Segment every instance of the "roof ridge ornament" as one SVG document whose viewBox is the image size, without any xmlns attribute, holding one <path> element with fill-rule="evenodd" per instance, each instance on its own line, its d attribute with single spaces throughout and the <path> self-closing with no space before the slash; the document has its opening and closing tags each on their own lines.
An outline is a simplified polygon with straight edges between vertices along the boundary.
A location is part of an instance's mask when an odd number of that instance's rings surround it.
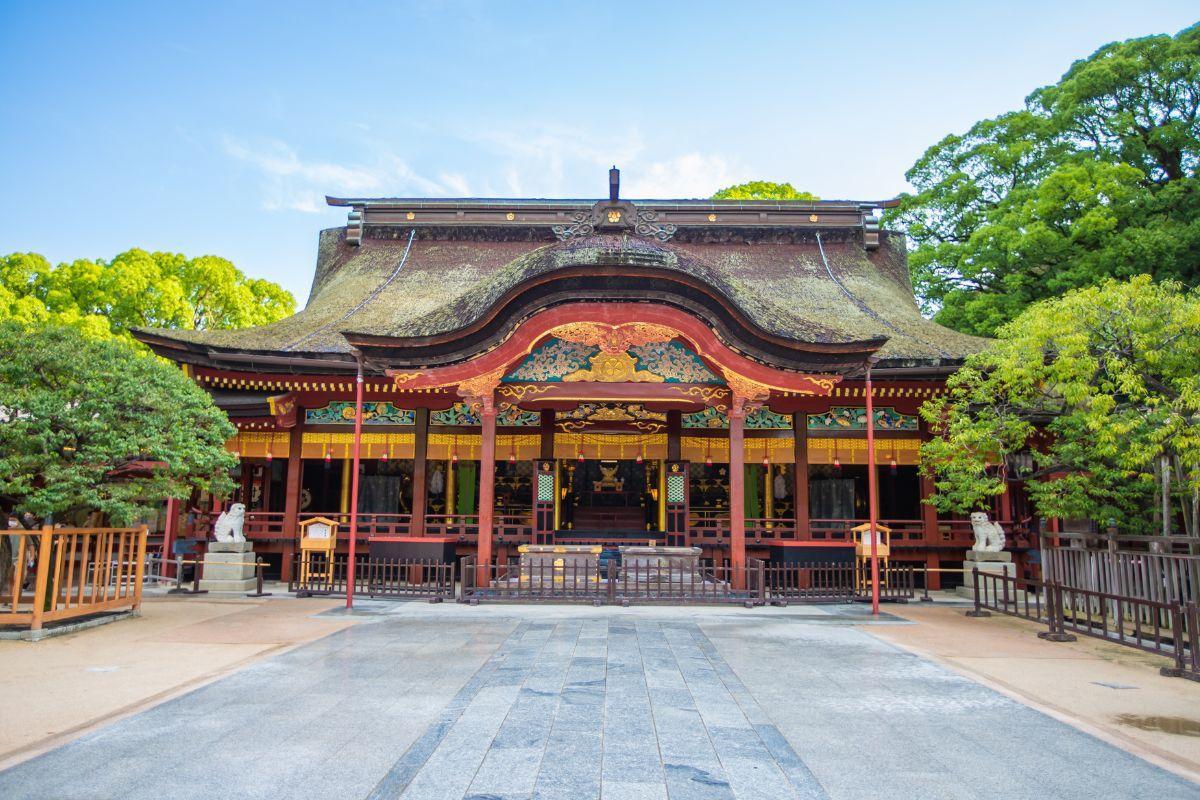
<svg viewBox="0 0 1200 800">
<path fill-rule="evenodd" d="M 560 241 L 567 241 L 592 235 L 597 232 L 622 232 L 655 239 L 661 242 L 669 241 L 678 229 L 675 224 L 658 222 L 658 211 L 652 208 L 639 208 L 629 200 L 609 200 L 597 202 L 590 209 L 577 211 L 571 215 L 571 223 L 551 226 L 552 231 Z"/>
</svg>

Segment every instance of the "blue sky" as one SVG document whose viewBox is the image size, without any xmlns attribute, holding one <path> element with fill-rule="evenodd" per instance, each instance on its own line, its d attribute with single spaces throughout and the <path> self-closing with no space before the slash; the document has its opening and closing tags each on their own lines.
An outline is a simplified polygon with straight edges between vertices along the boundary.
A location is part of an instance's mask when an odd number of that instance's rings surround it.
<svg viewBox="0 0 1200 800">
<path fill-rule="evenodd" d="M 599 197 L 606 192 L 606 168 L 622 166 L 624 196 L 705 196 L 722 186 L 752 178 L 786 180 L 826 198 L 883 199 L 905 189 L 904 172 L 928 145 L 977 121 L 1016 107 L 1030 90 L 1056 80 L 1072 62 L 1111 40 L 1178 30 L 1200 19 L 1195 2 L 809 3 L 420 2 L 416 3 L 28 2 L 0 0 L 0 252 L 32 249 L 55 261 L 110 256 L 131 246 L 227 256 L 249 273 L 282 282 L 303 304 L 311 278 L 318 229 L 343 223 L 346 211 L 324 207 L 322 195 Z"/>
</svg>

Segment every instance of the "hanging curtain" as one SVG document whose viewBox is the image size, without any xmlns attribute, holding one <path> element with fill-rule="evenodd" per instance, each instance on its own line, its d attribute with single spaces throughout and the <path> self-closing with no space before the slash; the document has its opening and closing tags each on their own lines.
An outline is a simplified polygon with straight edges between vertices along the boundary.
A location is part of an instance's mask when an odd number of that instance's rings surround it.
<svg viewBox="0 0 1200 800">
<path fill-rule="evenodd" d="M 762 518 L 762 511 L 761 492 L 763 484 L 762 468 L 758 465 L 744 465 L 744 490 L 745 518 L 752 519 Z"/>
<path fill-rule="evenodd" d="M 397 513 L 401 506 L 401 499 L 402 481 L 400 476 L 384 475 L 360 476 L 361 483 L 358 509 L 360 513 Z"/>
<path fill-rule="evenodd" d="M 456 514 L 469 515 L 476 513 L 476 490 L 478 470 L 478 465 L 474 462 L 458 462 L 457 467 L 456 504 Z"/>
<path fill-rule="evenodd" d="M 855 519 L 855 480 L 851 479 L 817 479 L 811 481 L 809 486 L 810 502 L 810 514 L 813 519 Z"/>
</svg>

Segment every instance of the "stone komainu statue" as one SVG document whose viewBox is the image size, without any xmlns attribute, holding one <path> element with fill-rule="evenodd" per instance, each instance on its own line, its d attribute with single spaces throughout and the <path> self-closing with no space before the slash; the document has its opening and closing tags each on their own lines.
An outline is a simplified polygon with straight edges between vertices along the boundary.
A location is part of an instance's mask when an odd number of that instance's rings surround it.
<svg viewBox="0 0 1200 800">
<path fill-rule="evenodd" d="M 228 510 L 221 513 L 214 524 L 214 534 L 217 542 L 246 542 L 243 532 L 245 506 L 241 503 L 233 503 Z"/>
<path fill-rule="evenodd" d="M 999 552 L 1004 549 L 1006 538 L 1000 523 L 989 521 L 986 512 L 971 512 L 970 519 L 975 539 L 973 550 L 985 552 Z"/>
</svg>

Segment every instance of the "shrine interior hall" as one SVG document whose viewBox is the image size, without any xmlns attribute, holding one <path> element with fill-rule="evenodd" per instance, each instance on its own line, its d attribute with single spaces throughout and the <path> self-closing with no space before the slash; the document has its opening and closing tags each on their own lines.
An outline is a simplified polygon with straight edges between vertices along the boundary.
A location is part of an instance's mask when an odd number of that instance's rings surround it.
<svg viewBox="0 0 1200 800">
<path fill-rule="evenodd" d="M 234 498 L 195 496 L 170 508 L 167 537 L 193 536 L 228 501 L 246 504 L 246 533 L 277 575 L 291 577 L 301 522 L 322 515 L 349 531 L 357 380 L 362 379 L 363 419 L 359 452 L 358 551 L 506 562 L 525 543 L 693 545 L 710 564 L 834 561 L 852 557 L 852 529 L 869 518 L 869 470 L 875 470 L 879 522 L 891 530 L 891 559 L 934 567 L 959 565 L 973 538 L 968 520 L 942 515 L 921 501 L 933 488 L 919 473 L 920 442 L 930 434 L 917 409 L 944 389 L 946 377 L 986 341 L 943 328 L 921 316 L 909 282 L 904 237 L 880 228 L 878 213 L 889 201 L 624 200 L 614 170 L 608 198 L 597 200 L 328 198 L 349 211 L 346 225 L 320 232 L 312 290 L 305 309 L 278 323 L 239 331 L 140 330 L 135 335 L 202 385 L 238 428 L 227 446 L 240 459 Z M 1013 479 L 993 510 L 1025 564 L 1028 514 L 1021 482 Z"/>
</svg>

